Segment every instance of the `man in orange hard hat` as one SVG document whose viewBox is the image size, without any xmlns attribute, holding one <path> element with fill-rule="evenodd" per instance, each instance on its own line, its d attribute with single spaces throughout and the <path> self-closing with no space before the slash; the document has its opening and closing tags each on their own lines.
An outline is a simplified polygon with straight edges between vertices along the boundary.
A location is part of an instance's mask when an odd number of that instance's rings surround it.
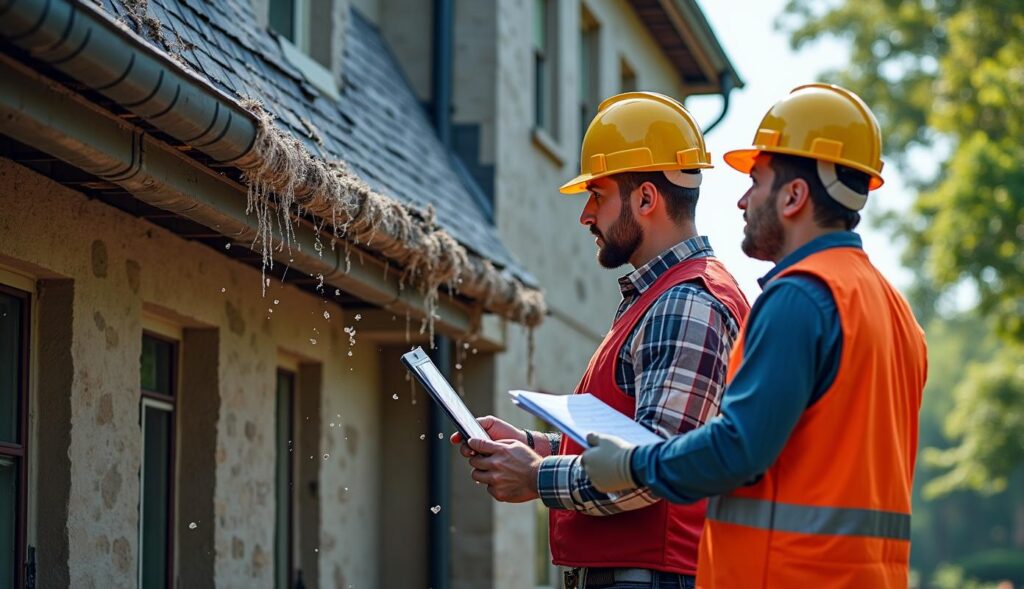
<svg viewBox="0 0 1024 589">
<path fill-rule="evenodd" d="M 623 299 L 610 330 L 593 357 L 576 391 L 591 393 L 664 437 L 695 429 L 717 413 L 729 352 L 749 306 L 730 273 L 715 259 L 707 238 L 697 234 L 694 215 L 703 170 L 712 166 L 699 128 L 681 103 L 660 94 L 637 92 L 615 96 L 602 103 L 583 140 L 580 174 L 560 188 L 563 193 L 590 193 L 579 221 L 596 237 L 599 264 L 612 269 L 629 262 L 635 270 L 619 279 Z M 480 420 L 494 441 L 470 440 L 463 450 L 474 470 L 471 476 L 500 501 L 520 502 L 540 498 L 550 509 L 550 542 L 554 563 L 567 568 L 564 579 L 566 587 L 692 587 L 705 504 L 671 505 L 645 491 L 615 496 L 599 492 L 584 473 L 578 456 L 582 448 L 566 437 L 521 430 L 491 416 Z"/>
<path fill-rule="evenodd" d="M 594 435 L 583 458 L 586 471 L 600 490 L 624 492 L 639 486 L 673 502 L 686 503 L 711 496 L 701 545 L 697 586 L 702 588 L 857 587 L 907 587 L 912 480 L 917 447 L 919 408 L 927 371 L 924 335 L 905 300 L 871 264 L 854 232 L 869 191 L 882 185 L 881 137 L 876 119 L 858 96 L 837 86 L 814 84 L 797 88 L 765 114 L 751 147 L 726 153 L 727 164 L 751 177 L 752 185 L 737 203 L 747 221 L 742 248 L 751 257 L 775 262 L 775 267 L 760 281 L 765 290 L 755 303 L 732 354 L 721 413 L 704 427 L 655 445 L 633 447 L 613 437 Z"/>
</svg>

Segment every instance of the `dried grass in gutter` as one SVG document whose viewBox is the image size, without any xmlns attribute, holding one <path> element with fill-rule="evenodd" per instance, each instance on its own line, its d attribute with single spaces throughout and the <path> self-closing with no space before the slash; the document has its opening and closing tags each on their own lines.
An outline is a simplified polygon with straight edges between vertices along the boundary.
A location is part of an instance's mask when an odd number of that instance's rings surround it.
<svg viewBox="0 0 1024 589">
<path fill-rule="evenodd" d="M 507 272 L 499 271 L 490 261 L 472 254 L 433 221 L 433 211 L 418 212 L 388 196 L 377 193 L 340 163 L 329 163 L 312 156 L 300 141 L 277 128 L 271 115 L 256 100 L 245 100 L 242 104 L 255 115 L 259 122 L 258 138 L 254 147 L 255 158 L 245 158 L 254 164 L 243 166 L 248 190 L 247 212 L 255 213 L 258 223 L 258 240 L 265 269 L 273 264 L 273 252 L 290 248 L 294 240 L 292 214 L 308 213 L 331 224 L 334 236 L 378 252 L 404 268 L 403 280 L 409 280 L 425 295 L 426 319 L 432 332 L 439 288 L 442 284 L 480 302 L 483 309 L 530 327 L 538 325 L 547 313 L 542 291 L 525 286 Z"/>
</svg>

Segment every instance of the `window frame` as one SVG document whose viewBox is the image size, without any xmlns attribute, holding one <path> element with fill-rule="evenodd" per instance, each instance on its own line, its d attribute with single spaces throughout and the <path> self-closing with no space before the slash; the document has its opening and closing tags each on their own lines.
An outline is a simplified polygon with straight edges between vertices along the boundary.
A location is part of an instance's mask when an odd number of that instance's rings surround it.
<svg viewBox="0 0 1024 589">
<path fill-rule="evenodd" d="M 298 431 L 296 407 L 297 403 L 298 369 L 289 362 L 280 362 L 275 374 L 275 447 L 277 440 L 277 427 L 278 423 L 277 406 L 278 384 L 282 376 L 289 377 L 290 389 L 287 401 L 288 407 L 288 438 L 291 442 L 291 447 L 286 460 L 286 467 L 288 483 L 287 487 L 288 491 L 285 503 L 287 510 L 286 518 L 287 526 L 286 536 L 287 556 L 285 565 L 287 569 L 287 587 L 294 587 L 298 574 L 297 561 L 296 557 L 298 532 L 297 527 L 296 491 L 295 486 L 298 481 L 297 471 L 298 465 L 296 458 L 298 444 L 297 435 Z M 277 564 L 278 539 L 277 518 L 277 503 L 275 502 L 274 556 L 275 560 L 274 585 L 276 588 L 278 575 Z M 275 491 L 278 483 L 277 463 L 275 459 Z M 277 497 L 275 501 L 281 501 Z"/>
<path fill-rule="evenodd" d="M 557 80 L 557 74 L 559 70 L 558 32 L 559 16 L 559 2 L 555 0 L 535 0 L 533 4 L 533 14 L 531 38 L 531 50 L 533 57 L 533 105 L 534 109 L 533 124 L 534 133 L 543 133 L 556 144 L 560 138 L 559 95 Z"/>
<path fill-rule="evenodd" d="M 138 583 L 141 588 L 143 579 L 145 480 L 145 451 L 146 437 L 145 420 L 147 408 L 165 411 L 170 414 L 169 437 L 168 444 L 169 450 L 167 479 L 169 483 L 167 499 L 166 538 L 165 558 L 166 562 L 165 588 L 173 588 L 176 575 L 175 559 L 177 480 L 177 404 L 180 363 L 180 336 L 177 340 L 166 333 L 167 329 L 160 329 L 163 325 L 143 328 L 142 339 L 147 337 L 170 344 L 170 358 L 168 374 L 170 395 L 144 389 L 141 384 L 141 373 L 139 386 L 140 398 L 139 411 L 141 450 L 139 475 L 140 485 L 139 490 Z M 152 329 L 157 326 L 159 330 Z"/>
<path fill-rule="evenodd" d="M 0 293 L 19 299 L 22 303 L 18 362 L 20 371 L 19 375 L 17 397 L 19 416 L 17 438 L 20 442 L 15 444 L 0 442 L 0 455 L 12 457 L 18 461 L 17 488 L 14 543 L 14 578 L 15 586 L 22 586 L 25 581 L 25 568 L 27 536 L 28 489 L 29 482 L 28 471 L 30 457 L 29 436 L 29 385 L 32 303 L 33 290 L 22 290 L 0 282 Z"/>
<path fill-rule="evenodd" d="M 577 98 L 576 102 L 580 127 L 579 135 L 581 142 L 585 135 L 590 122 L 596 114 L 601 100 L 602 56 L 602 22 L 587 8 L 586 4 L 580 3 L 580 22 L 578 44 L 578 56 L 579 74 L 577 82 Z"/>
</svg>

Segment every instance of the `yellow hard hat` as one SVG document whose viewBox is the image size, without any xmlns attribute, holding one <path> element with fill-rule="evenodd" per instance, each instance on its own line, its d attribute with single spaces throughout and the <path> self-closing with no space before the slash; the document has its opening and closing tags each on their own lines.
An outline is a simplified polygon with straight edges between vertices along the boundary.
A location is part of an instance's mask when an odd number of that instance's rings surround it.
<svg viewBox="0 0 1024 589">
<path fill-rule="evenodd" d="M 611 97 L 602 102 L 583 139 L 581 153 L 581 173 L 560 188 L 560 192 L 570 194 L 586 191 L 586 183 L 595 179 L 624 172 L 639 171 L 666 171 L 670 181 L 687 186 L 699 185 L 700 176 L 687 178 L 691 174 L 671 173 L 672 171 L 711 168 L 710 155 L 706 150 L 703 135 L 695 120 L 680 102 L 664 95 L 648 92 L 630 92 Z"/>
<path fill-rule="evenodd" d="M 830 84 L 808 84 L 796 88 L 787 96 L 775 104 L 762 119 L 751 147 L 727 152 L 723 157 L 727 164 L 740 172 L 749 173 L 756 157 L 761 152 L 794 155 L 845 166 L 870 175 L 869 191 L 882 187 L 881 133 L 878 122 L 871 111 L 861 98 L 849 90 Z M 863 207 L 863 195 L 858 199 L 839 198 L 830 190 L 832 196 L 850 208 L 858 209 Z M 835 184 L 837 194 L 845 187 L 835 183 L 833 166 L 827 179 L 819 166 L 819 172 L 827 187 Z M 844 200 L 856 201 L 848 204 Z"/>
</svg>

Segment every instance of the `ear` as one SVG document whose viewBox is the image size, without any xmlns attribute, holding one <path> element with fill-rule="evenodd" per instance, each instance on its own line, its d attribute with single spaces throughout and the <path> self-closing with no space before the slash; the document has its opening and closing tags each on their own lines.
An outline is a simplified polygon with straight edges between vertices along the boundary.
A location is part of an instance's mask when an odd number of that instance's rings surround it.
<svg viewBox="0 0 1024 589">
<path fill-rule="evenodd" d="M 643 182 L 638 189 L 638 197 L 636 214 L 642 216 L 647 216 L 653 213 L 660 204 L 661 197 L 656 187 L 650 182 Z"/>
<path fill-rule="evenodd" d="M 809 210 L 810 195 L 809 186 L 803 178 L 798 178 L 793 180 L 781 188 L 782 193 L 780 200 L 782 216 L 789 219 L 793 219 L 801 214 L 802 211 Z"/>
</svg>

